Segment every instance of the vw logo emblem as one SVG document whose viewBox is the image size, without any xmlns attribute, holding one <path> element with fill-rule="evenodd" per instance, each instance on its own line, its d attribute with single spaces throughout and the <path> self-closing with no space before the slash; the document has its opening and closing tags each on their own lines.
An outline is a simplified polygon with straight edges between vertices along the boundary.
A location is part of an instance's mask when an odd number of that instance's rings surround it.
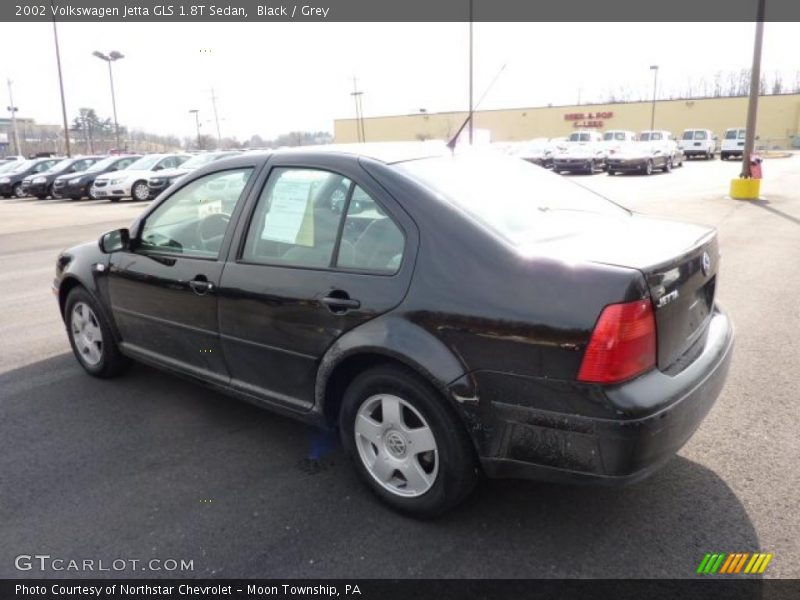
<svg viewBox="0 0 800 600">
<path fill-rule="evenodd" d="M 710 256 L 708 252 L 704 252 L 702 258 L 702 271 L 704 275 L 708 275 L 711 269 L 711 260 Z"/>
<path fill-rule="evenodd" d="M 405 455 L 406 451 L 406 443 L 403 437 L 399 433 L 392 431 L 385 437 L 385 443 L 390 453 L 397 457 L 401 457 Z"/>
</svg>

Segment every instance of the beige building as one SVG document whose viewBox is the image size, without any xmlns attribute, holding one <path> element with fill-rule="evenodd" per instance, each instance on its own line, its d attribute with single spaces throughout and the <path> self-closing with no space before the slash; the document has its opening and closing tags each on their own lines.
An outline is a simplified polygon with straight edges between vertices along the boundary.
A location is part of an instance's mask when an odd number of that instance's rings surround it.
<svg viewBox="0 0 800 600">
<path fill-rule="evenodd" d="M 492 141 L 520 141 L 540 137 L 562 137 L 579 128 L 605 130 L 616 129 L 639 131 L 650 128 L 652 102 L 628 102 L 622 103 L 573 105 L 490 110 L 482 110 L 475 113 L 474 128 L 489 130 Z M 744 97 L 702 98 L 657 101 L 655 112 L 655 128 L 670 130 L 678 137 L 685 128 L 700 128 L 711 129 L 721 138 L 727 128 L 745 126 L 748 99 Z M 436 139 L 450 139 L 466 119 L 467 111 L 456 112 L 428 113 L 364 118 L 364 131 L 367 142 Z M 759 146 L 769 148 L 787 148 L 800 141 L 800 94 L 764 95 L 759 100 L 757 134 L 760 138 Z M 334 124 L 335 141 L 339 143 L 358 142 L 356 119 L 337 119 Z"/>
</svg>

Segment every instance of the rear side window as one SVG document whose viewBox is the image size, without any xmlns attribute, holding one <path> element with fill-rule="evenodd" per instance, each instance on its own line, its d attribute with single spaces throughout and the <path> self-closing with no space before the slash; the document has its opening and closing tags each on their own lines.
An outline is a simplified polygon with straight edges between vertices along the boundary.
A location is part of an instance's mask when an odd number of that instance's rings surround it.
<svg viewBox="0 0 800 600">
<path fill-rule="evenodd" d="M 244 261 L 258 263 L 311 268 L 326 268 L 331 266 L 337 237 L 348 197 L 351 192 L 352 182 L 342 175 L 322 170 L 278 168 L 272 172 L 260 197 L 249 228 L 242 256 Z"/>
<path fill-rule="evenodd" d="M 351 195 L 347 211 L 337 257 L 337 266 L 346 269 L 355 269 L 387 274 L 396 273 L 401 265 L 405 243 L 403 232 L 399 228 L 375 201 L 362 188 L 355 186 Z"/>
</svg>

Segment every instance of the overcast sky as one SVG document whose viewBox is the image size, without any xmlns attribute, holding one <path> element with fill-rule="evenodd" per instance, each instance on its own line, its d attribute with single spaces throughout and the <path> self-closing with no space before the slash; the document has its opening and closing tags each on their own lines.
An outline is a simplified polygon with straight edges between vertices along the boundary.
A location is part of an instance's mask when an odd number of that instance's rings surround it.
<svg viewBox="0 0 800 600">
<path fill-rule="evenodd" d="M 67 108 L 70 122 L 80 107 L 94 107 L 101 116 L 112 116 L 106 64 L 91 55 L 93 50 L 122 52 L 126 57 L 114 64 L 119 122 L 149 132 L 193 136 L 195 119 L 187 110 L 199 108 L 204 133 L 214 134 L 211 89 L 215 89 L 222 133 L 245 139 L 256 133 L 267 138 L 292 130 L 333 130 L 333 119 L 353 116 L 353 75 L 359 79 L 365 116 L 467 109 L 468 24 L 418 23 L 223 23 L 58 23 Z M 750 68 L 754 27 L 753 23 L 671 24 L 479 23 L 474 25 L 475 55 L 475 94 L 477 100 L 501 68 L 506 66 L 480 108 L 501 108 L 573 103 L 605 100 L 610 90 L 629 89 L 634 97 L 649 96 L 652 86 L 651 64 L 659 64 L 659 93 L 684 89 L 689 78 L 712 78 L 715 72 Z M 0 77 L 12 79 L 17 114 L 44 123 L 60 123 L 61 117 L 52 27 L 50 23 L 0 24 L 3 46 Z M 766 23 L 763 70 L 770 79 L 779 70 L 791 85 L 800 69 L 800 23 Z M 0 93 L 6 106 L 6 85 Z"/>
</svg>

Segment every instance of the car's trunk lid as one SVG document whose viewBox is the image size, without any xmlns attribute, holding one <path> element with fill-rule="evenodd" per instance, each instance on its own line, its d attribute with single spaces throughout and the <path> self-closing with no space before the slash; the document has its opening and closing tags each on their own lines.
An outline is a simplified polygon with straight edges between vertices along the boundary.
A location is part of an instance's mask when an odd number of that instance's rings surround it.
<svg viewBox="0 0 800 600">
<path fill-rule="evenodd" d="M 538 255 L 545 254 L 564 260 L 580 260 L 638 269 L 643 274 L 652 298 L 657 328 L 657 368 L 666 371 L 691 349 L 706 329 L 713 308 L 719 255 L 716 231 L 707 227 L 638 215 L 610 216 L 586 212 L 566 211 L 552 211 L 543 215 L 542 235 L 535 239 L 526 239 L 522 249 Z"/>
</svg>

